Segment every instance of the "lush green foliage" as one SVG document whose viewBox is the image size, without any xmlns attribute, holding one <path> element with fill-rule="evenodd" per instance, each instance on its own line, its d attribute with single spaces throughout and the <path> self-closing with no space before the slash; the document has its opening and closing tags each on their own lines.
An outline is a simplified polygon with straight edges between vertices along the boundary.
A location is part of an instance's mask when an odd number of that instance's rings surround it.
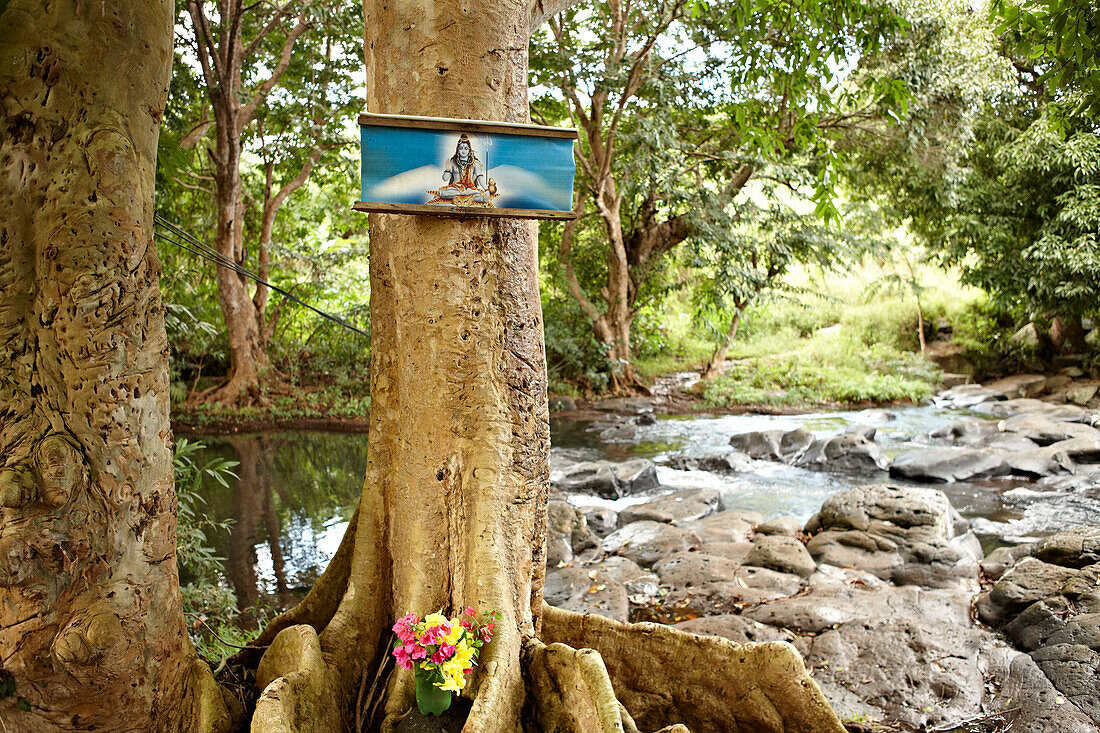
<svg viewBox="0 0 1100 733">
<path fill-rule="evenodd" d="M 1042 87 L 1071 113 L 1097 116 L 1100 112 L 1100 6 L 1093 0 L 992 0 L 990 11 L 1001 21 L 997 31 L 1003 33 L 1011 54 L 1017 59 L 1017 68 L 1029 76 L 1033 85 Z"/>
<path fill-rule="evenodd" d="M 205 512 L 201 489 L 205 479 L 229 488 L 228 478 L 236 478 L 233 469 L 238 462 L 216 456 L 200 464 L 198 456 L 206 445 L 180 438 L 176 443 L 173 460 L 174 478 L 178 502 L 177 555 L 184 609 L 191 638 L 201 656 L 219 664 L 234 653 L 237 645 L 246 643 L 249 633 L 238 628 L 233 622 L 237 614 L 237 598 L 224 581 L 224 557 L 217 555 L 207 531 L 229 531 L 231 522 L 211 519 Z"/>
<path fill-rule="evenodd" d="M 323 311 L 332 312 L 366 331 L 367 280 L 365 219 L 350 209 L 357 196 L 357 155 L 354 119 L 361 107 L 361 5 L 347 2 L 306 3 L 307 30 L 296 41 L 286 70 L 259 106 L 254 119 L 241 130 L 244 236 L 243 266 L 258 274 L 267 268 L 266 279 Z M 190 18 L 181 4 L 177 36 L 177 52 L 162 131 L 156 190 L 158 212 L 210 246 L 215 242 L 214 163 L 216 122 L 211 112 Z M 227 343 L 218 301 L 215 264 L 164 239 L 157 246 L 164 268 L 162 283 L 167 304 L 176 309 L 176 328 L 171 334 L 174 397 L 178 400 L 195 387 L 207 386 L 203 378 L 225 374 L 228 367 Z M 329 384 L 364 377 L 370 341 L 272 294 L 266 316 L 274 325 L 271 355 L 278 369 L 294 381 L 313 373 Z M 260 41 L 245 67 L 242 87 L 253 91 L 275 68 L 289 28 L 295 24 L 293 14 Z M 270 246 L 261 251 L 261 220 L 265 205 L 292 179 L 311 164 L 307 183 L 292 193 L 276 214 Z M 272 18 L 277 6 L 257 3 L 244 11 L 243 38 L 253 38 Z M 221 38 L 217 9 L 209 2 L 215 38 Z"/>
</svg>

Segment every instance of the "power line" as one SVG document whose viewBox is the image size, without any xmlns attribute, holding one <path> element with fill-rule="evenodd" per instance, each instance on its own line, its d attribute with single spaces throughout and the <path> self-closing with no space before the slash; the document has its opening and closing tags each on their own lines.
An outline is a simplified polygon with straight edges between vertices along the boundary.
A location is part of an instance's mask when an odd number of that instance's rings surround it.
<svg viewBox="0 0 1100 733">
<path fill-rule="evenodd" d="M 308 304 L 285 290 L 262 279 L 236 262 L 218 252 L 193 236 L 185 230 L 157 213 L 154 220 L 155 226 L 154 234 L 162 240 L 250 279 L 280 294 L 284 297 L 349 330 L 363 336 L 369 336 L 366 332 L 337 317 Z"/>
</svg>

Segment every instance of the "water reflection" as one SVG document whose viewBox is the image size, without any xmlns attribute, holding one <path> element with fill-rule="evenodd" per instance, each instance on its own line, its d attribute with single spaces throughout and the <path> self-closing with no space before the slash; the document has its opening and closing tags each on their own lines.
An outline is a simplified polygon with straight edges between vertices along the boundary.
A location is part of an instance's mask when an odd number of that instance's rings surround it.
<svg viewBox="0 0 1100 733">
<path fill-rule="evenodd" d="M 235 471 L 240 478 L 227 488 L 210 481 L 203 486 L 207 512 L 213 519 L 232 519 L 232 531 L 212 533 L 211 541 L 217 553 L 226 559 L 226 578 L 235 591 L 241 611 L 261 603 L 285 609 L 308 590 L 336 551 L 360 494 L 366 465 L 366 436 L 362 434 L 344 435 L 327 433 L 277 432 L 261 434 L 202 439 L 210 456 L 215 454 L 241 462 Z"/>
</svg>

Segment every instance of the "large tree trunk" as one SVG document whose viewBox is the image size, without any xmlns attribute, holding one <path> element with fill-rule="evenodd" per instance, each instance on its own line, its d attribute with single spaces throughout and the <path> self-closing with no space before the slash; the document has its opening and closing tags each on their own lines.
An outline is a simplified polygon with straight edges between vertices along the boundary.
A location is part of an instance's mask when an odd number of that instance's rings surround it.
<svg viewBox="0 0 1100 733">
<path fill-rule="evenodd" d="M 172 731 L 227 728 L 226 706 L 205 665 L 195 657 L 183 622 L 175 558 L 175 511 L 168 412 L 167 343 L 152 233 L 154 164 L 172 57 L 173 17 L 171 0 L 119 0 L 109 3 L 14 1 L 0 5 L 0 526 L 0 659 L 30 711 L 20 710 L 15 697 L 0 698 L 0 719 L 7 731 Z"/>
<path fill-rule="evenodd" d="M 263 691 L 251 726 L 254 732 L 329 731 L 354 722 L 365 690 L 388 650 L 393 622 L 406 612 L 456 611 L 466 605 L 502 611 L 504 617 L 464 694 L 473 698 L 463 733 L 566 730 L 606 733 L 637 730 L 615 698 L 619 690 L 651 701 L 644 712 L 647 726 L 689 720 L 701 731 L 843 731 L 789 646 L 777 645 L 743 650 L 737 664 L 727 661 L 732 646 L 671 630 L 656 633 L 642 628 L 635 650 L 626 642 L 615 648 L 618 675 L 613 677 L 581 633 L 570 639 L 572 646 L 536 637 L 543 617 L 556 635 L 576 624 L 567 614 L 542 606 L 549 444 L 545 365 L 534 225 L 514 220 L 452 220 L 372 214 L 371 219 L 371 409 L 367 475 L 356 518 L 329 568 L 302 604 L 275 620 L 254 643 L 267 647 L 256 673 Z M 420 0 L 365 5 L 369 108 L 374 112 L 526 121 L 527 53 L 530 8 L 525 0 L 496 0 L 475 6 Z M 692 681 L 722 704 L 695 707 L 660 666 L 667 657 L 736 675 L 739 667 L 760 674 L 732 686 L 746 701 L 725 698 L 726 679 Z M 381 730 L 393 731 L 414 704 L 413 674 L 399 669 L 385 684 Z M 776 707 L 758 703 L 792 688 L 801 689 Z M 619 630 L 624 642 L 635 632 L 628 625 Z M 606 638 L 602 625 L 585 625 Z M 630 668 L 647 670 L 640 681 Z"/>
</svg>

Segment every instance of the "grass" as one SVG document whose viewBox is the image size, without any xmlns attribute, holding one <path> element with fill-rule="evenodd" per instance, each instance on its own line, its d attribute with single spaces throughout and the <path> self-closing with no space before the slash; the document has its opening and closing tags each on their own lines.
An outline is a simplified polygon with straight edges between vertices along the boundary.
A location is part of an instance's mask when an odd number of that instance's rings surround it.
<svg viewBox="0 0 1100 733">
<path fill-rule="evenodd" d="M 918 355 L 898 351 L 884 345 L 856 351 L 850 343 L 823 344 L 819 342 L 806 345 L 796 353 L 776 354 L 738 360 L 731 363 L 723 375 L 708 381 L 704 388 L 702 402 L 705 407 L 725 407 L 739 405 L 802 406 L 871 402 L 878 403 L 903 401 L 918 402 L 931 396 L 939 377 L 938 369 Z"/>
<path fill-rule="evenodd" d="M 787 282 L 794 294 L 757 303 L 746 312 L 737 339 L 731 348 L 725 373 L 706 382 L 701 405 L 708 408 L 756 405 L 795 407 L 857 403 L 918 402 L 931 396 L 939 384 L 940 370 L 919 353 L 917 299 L 908 268 L 901 262 L 869 262 L 846 273 L 824 275 L 808 270 L 792 273 Z M 925 322 L 964 322 L 982 300 L 981 292 L 960 285 L 954 273 L 929 266 L 917 266 L 915 272 Z M 680 370 L 702 368 L 714 347 L 692 330 L 691 323 L 674 317 L 667 338 L 670 346 L 665 353 L 638 359 L 637 370 L 647 379 Z M 683 304 L 672 303 L 671 311 L 683 310 Z"/>
</svg>

